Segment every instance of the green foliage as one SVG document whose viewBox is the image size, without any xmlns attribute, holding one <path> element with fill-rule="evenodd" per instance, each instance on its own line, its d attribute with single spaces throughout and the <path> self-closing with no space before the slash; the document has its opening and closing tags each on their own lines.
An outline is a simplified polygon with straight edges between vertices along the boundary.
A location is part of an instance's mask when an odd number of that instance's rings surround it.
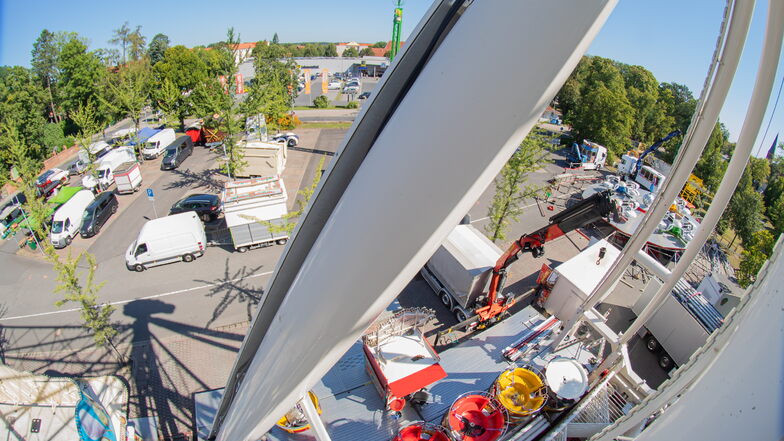
<svg viewBox="0 0 784 441">
<path fill-rule="evenodd" d="M 156 107 L 172 118 L 176 118 L 179 122 L 181 129 L 184 129 L 184 120 L 191 112 L 191 99 L 187 93 L 195 88 L 208 77 L 207 66 L 197 53 L 182 46 L 175 46 L 165 51 L 163 59 L 153 66 L 152 70 L 153 84 L 151 94 Z"/>
<path fill-rule="evenodd" d="M 321 95 L 314 99 L 313 103 L 314 107 L 319 108 L 328 108 L 330 104 L 329 100 L 326 95 Z"/>
<path fill-rule="evenodd" d="M 127 20 L 121 27 L 113 31 L 113 38 L 109 40 L 109 43 L 113 45 L 119 46 L 121 50 L 121 60 L 124 64 L 127 60 L 126 55 L 127 49 L 130 43 L 130 38 L 131 30 L 129 26 Z"/>
<path fill-rule="evenodd" d="M 367 47 L 365 47 L 360 51 L 358 55 L 361 57 L 368 56 L 373 56 L 373 52 L 371 48 Z"/>
<path fill-rule="evenodd" d="M 97 104 L 100 93 L 100 86 L 106 74 L 106 70 L 99 59 L 92 53 L 88 53 L 86 45 L 77 38 L 73 38 L 63 46 L 58 62 L 61 70 L 60 91 L 62 107 L 68 116 L 81 105 L 85 105 L 90 99 Z"/>
<path fill-rule="evenodd" d="M 387 44 L 387 42 L 385 41 L 379 41 L 375 43 L 370 47 L 377 48 L 385 48 Z"/>
<path fill-rule="evenodd" d="M 532 185 L 523 186 L 528 178 L 528 174 L 540 169 L 548 162 L 545 139 L 538 135 L 529 134 L 504 167 L 495 181 L 496 190 L 488 210 L 489 224 L 485 226 L 485 231 L 490 234 L 490 238 L 493 242 L 506 239 L 505 232 L 508 227 L 510 220 L 517 221 L 524 210 L 521 205 L 526 198 L 535 197 L 540 193 L 541 189 Z"/>
<path fill-rule="evenodd" d="M 147 54 L 150 60 L 150 64 L 154 65 L 160 61 L 164 58 L 165 51 L 169 48 L 170 42 L 169 38 L 165 34 L 159 33 L 154 36 L 150 42 L 148 49 Z"/>
<path fill-rule="evenodd" d="M 31 54 L 31 64 L 33 73 L 39 80 L 42 87 L 46 90 L 48 95 L 50 118 L 55 121 L 60 122 L 58 109 L 55 103 L 56 89 L 56 85 L 58 77 L 58 64 L 59 50 L 56 40 L 56 35 L 48 30 L 44 29 L 35 42 Z"/>
<path fill-rule="evenodd" d="M 344 50 L 342 56 L 344 58 L 355 58 L 359 56 L 359 53 L 356 48 L 351 47 Z"/>
<path fill-rule="evenodd" d="M 39 148 L 43 140 L 43 132 L 46 121 L 44 117 L 47 107 L 47 95 L 30 70 L 18 66 L 10 67 L 1 66 L 0 71 L 0 124 L 14 129 L 21 142 L 31 147 L 30 154 L 36 158 L 43 158 L 46 152 Z M 0 162 L 6 171 L 11 161 L 9 150 L 10 140 L 0 137 Z"/>
<path fill-rule="evenodd" d="M 141 26 L 137 26 L 135 30 L 128 35 L 128 40 L 129 48 L 128 52 L 129 56 L 129 61 L 139 61 L 144 57 L 146 53 L 145 49 L 146 45 L 146 38 L 141 33 Z"/>
<path fill-rule="evenodd" d="M 357 101 L 351 101 L 347 103 L 345 107 L 348 109 L 355 109 L 359 108 L 359 102 Z"/>
<path fill-rule="evenodd" d="M 326 44 L 325 46 L 324 44 L 323 55 L 325 57 L 336 57 L 338 56 L 336 48 L 334 44 Z"/>
<path fill-rule="evenodd" d="M 142 114 L 150 99 L 151 77 L 151 69 L 147 60 L 131 62 L 127 64 L 116 73 L 106 77 L 104 92 L 99 98 L 103 104 L 121 118 L 131 118 L 137 131 L 139 131 Z M 137 143 L 137 149 L 141 149 L 141 145 Z M 140 150 L 138 157 L 142 157 Z"/>
<path fill-rule="evenodd" d="M 772 253 L 775 242 L 774 236 L 769 232 L 765 230 L 761 230 L 754 233 L 749 242 L 745 246 L 737 274 L 738 276 L 738 282 L 744 289 L 753 283 L 759 270 Z"/>
<path fill-rule="evenodd" d="M 63 123 L 47 123 L 44 127 L 42 141 L 42 146 L 47 149 L 69 147 L 70 143 L 69 138 L 64 135 Z"/>
<path fill-rule="evenodd" d="M 762 227 L 761 216 L 763 210 L 763 203 L 762 196 L 753 188 L 751 167 L 747 166 L 731 199 L 728 206 L 727 213 L 732 227 L 741 239 L 745 247 L 752 242 L 754 233 Z"/>
<path fill-rule="evenodd" d="M 722 154 L 722 150 L 725 144 L 728 140 L 729 134 L 721 123 L 717 122 L 705 147 L 702 154 L 695 167 L 694 174 L 702 180 L 707 188 L 712 192 L 716 191 L 727 168 L 727 163 Z"/>
<path fill-rule="evenodd" d="M 269 126 L 273 130 L 280 129 L 278 122 L 292 110 L 297 91 L 297 79 L 299 75 L 299 69 L 292 59 L 286 57 L 286 49 L 279 45 L 272 44 L 268 46 L 259 44 L 253 52 L 256 75 L 248 88 L 248 95 L 242 106 L 242 112 L 246 114 L 253 114 L 260 113 L 265 115 Z"/>
<path fill-rule="evenodd" d="M 221 45 L 219 50 L 194 50 L 202 60 L 206 67 L 206 72 L 208 77 L 216 78 L 222 75 L 225 76 L 229 75 L 234 65 L 234 58 L 231 51 L 225 45 Z"/>
<path fill-rule="evenodd" d="M 271 43 L 275 45 L 278 45 L 279 43 L 279 38 L 277 33 L 274 33 Z"/>
</svg>

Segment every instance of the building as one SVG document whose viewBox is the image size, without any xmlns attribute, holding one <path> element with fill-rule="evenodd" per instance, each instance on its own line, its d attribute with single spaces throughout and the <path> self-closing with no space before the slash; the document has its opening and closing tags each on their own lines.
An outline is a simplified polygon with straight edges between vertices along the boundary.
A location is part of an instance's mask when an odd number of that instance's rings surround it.
<svg viewBox="0 0 784 441">
<path fill-rule="evenodd" d="M 346 43 L 340 43 L 336 44 L 336 51 L 339 57 L 342 57 L 346 49 L 353 48 L 358 52 L 365 48 L 372 46 L 368 43 L 358 43 L 353 41 Z"/>
</svg>

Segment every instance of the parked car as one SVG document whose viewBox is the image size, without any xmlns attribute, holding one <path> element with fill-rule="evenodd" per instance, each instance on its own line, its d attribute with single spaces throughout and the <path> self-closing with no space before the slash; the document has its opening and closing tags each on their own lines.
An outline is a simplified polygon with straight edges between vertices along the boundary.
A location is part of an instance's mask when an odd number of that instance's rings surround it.
<svg viewBox="0 0 784 441">
<path fill-rule="evenodd" d="M 197 257 L 203 255 L 207 241 L 204 228 L 195 213 L 183 213 L 147 221 L 141 230 L 136 240 L 127 248 L 125 256 L 127 269 L 140 272 L 150 267 L 178 261 L 191 262 Z"/>
<path fill-rule="evenodd" d="M 359 89 L 360 90 L 358 86 L 352 85 L 353 86 L 348 86 L 344 87 L 342 93 L 347 94 L 354 94 L 359 93 Z"/>
<path fill-rule="evenodd" d="M 170 128 L 167 128 L 155 134 L 146 140 L 142 145 L 142 153 L 145 159 L 154 159 L 161 155 L 170 144 L 175 141 L 176 136 L 174 130 Z"/>
<path fill-rule="evenodd" d="M 273 142 L 279 142 L 286 143 L 289 147 L 293 147 L 298 145 L 299 139 L 298 135 L 290 132 L 285 133 L 279 133 L 271 137 Z"/>
<path fill-rule="evenodd" d="M 217 218 L 220 213 L 221 207 L 221 201 L 219 196 L 208 194 L 194 194 L 186 197 L 175 203 L 171 208 L 169 213 L 170 215 L 192 211 L 196 212 L 200 219 L 206 223 Z"/>
<path fill-rule="evenodd" d="M 341 81 L 331 81 L 330 83 L 329 81 L 328 88 L 330 90 L 339 90 L 342 86 L 342 85 Z"/>
<path fill-rule="evenodd" d="M 180 166 L 184 160 L 186 158 L 192 154 L 193 150 L 193 142 L 190 136 L 185 135 L 178 138 L 166 148 L 166 151 L 163 159 L 161 163 L 161 170 L 174 169 Z"/>
<path fill-rule="evenodd" d="M 55 188 L 50 188 L 52 183 L 57 184 L 57 186 L 65 184 L 68 180 L 68 172 L 65 171 L 58 168 L 53 168 L 46 171 L 39 176 L 36 181 L 36 185 L 40 191 L 47 189 L 52 190 Z M 49 193 L 44 193 L 42 194 L 46 195 Z"/>
<path fill-rule="evenodd" d="M 106 191 L 96 197 L 94 201 L 88 205 L 84 212 L 80 232 L 81 236 L 85 238 L 93 236 L 99 233 L 101 228 L 106 222 L 112 214 L 116 213 L 118 206 L 118 201 L 114 193 Z"/>
<path fill-rule="evenodd" d="M 72 197 L 55 212 L 50 233 L 50 241 L 55 248 L 63 248 L 69 245 L 74 237 L 80 230 L 85 209 L 91 204 L 94 199 L 94 194 L 89 190 L 81 190 Z"/>
<path fill-rule="evenodd" d="M 365 99 L 369 98 L 371 93 L 369 92 L 362 92 L 358 97 L 358 99 Z"/>
<path fill-rule="evenodd" d="M 88 163 L 79 158 L 78 158 L 68 166 L 68 172 L 69 176 L 74 176 L 83 174 L 87 169 Z"/>
</svg>

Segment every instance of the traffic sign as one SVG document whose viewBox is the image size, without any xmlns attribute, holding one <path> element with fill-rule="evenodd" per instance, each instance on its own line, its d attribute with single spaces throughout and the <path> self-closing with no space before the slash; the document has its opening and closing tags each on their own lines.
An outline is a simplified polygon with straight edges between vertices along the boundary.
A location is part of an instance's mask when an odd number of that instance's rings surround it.
<svg viewBox="0 0 784 441">
<path fill-rule="evenodd" d="M 146 190 L 147 196 L 150 200 L 154 200 L 154 194 L 152 189 L 150 188 L 149 188 Z"/>
</svg>

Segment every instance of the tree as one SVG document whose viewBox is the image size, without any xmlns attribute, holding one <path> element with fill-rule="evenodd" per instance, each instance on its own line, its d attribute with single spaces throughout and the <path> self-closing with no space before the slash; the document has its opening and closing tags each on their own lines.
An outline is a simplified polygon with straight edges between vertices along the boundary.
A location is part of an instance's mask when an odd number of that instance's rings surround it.
<svg viewBox="0 0 784 441">
<path fill-rule="evenodd" d="M 152 70 L 153 78 L 152 95 L 157 108 L 170 115 L 175 115 L 179 121 L 181 130 L 184 130 L 184 120 L 192 112 L 190 94 L 194 88 L 207 78 L 207 66 L 198 54 L 182 46 L 175 46 L 166 50 L 164 58 L 155 65 Z M 172 89 L 163 89 L 167 82 L 175 87 L 178 93 L 172 93 Z"/>
<path fill-rule="evenodd" d="M 128 35 L 128 41 L 129 49 L 130 61 L 138 61 L 143 57 L 145 53 L 146 39 L 141 33 L 141 26 L 137 26 L 135 30 Z"/>
<path fill-rule="evenodd" d="M 87 159 L 87 166 L 84 172 L 85 175 L 93 176 L 95 182 L 99 182 L 97 174 L 97 154 L 89 149 L 92 143 L 93 136 L 99 132 L 100 126 L 96 113 L 96 109 L 92 101 L 88 100 L 86 104 L 78 106 L 80 107 L 71 113 L 71 118 L 74 124 L 78 129 L 75 138 L 80 150 Z"/>
<path fill-rule="evenodd" d="M 30 154 L 36 158 L 43 158 L 46 153 L 39 148 L 42 142 L 44 127 L 47 121 L 44 116 L 48 107 L 48 101 L 46 93 L 30 70 L 17 66 L 12 67 L 0 66 L 0 125 L 14 129 L 15 135 L 19 137 L 20 141 L 30 148 Z M 9 140 L 0 135 L 0 161 L 5 171 L 11 162 Z"/>
<path fill-rule="evenodd" d="M 342 57 L 345 58 L 355 58 L 359 56 L 359 54 L 356 48 L 350 47 L 343 51 Z"/>
<path fill-rule="evenodd" d="M 278 45 L 257 45 L 253 52 L 254 62 L 256 74 L 248 89 L 248 96 L 242 104 L 244 113 L 249 115 L 261 113 L 265 115 L 268 126 L 273 130 L 279 128 L 279 121 L 292 110 L 293 104 L 297 91 L 297 79 L 299 75 L 299 69 L 294 61 L 286 57 L 284 48 Z"/>
<path fill-rule="evenodd" d="M 274 33 L 271 43 L 277 45 L 279 44 L 279 38 L 277 33 Z"/>
<path fill-rule="evenodd" d="M 104 66 L 108 67 L 112 67 L 116 66 L 120 64 L 120 52 L 116 49 L 107 49 L 99 48 L 94 51 L 95 56 L 102 62 Z"/>
<path fill-rule="evenodd" d="M 61 77 L 60 86 L 62 106 L 67 115 L 89 100 L 98 103 L 99 88 L 106 71 L 95 54 L 87 52 L 87 47 L 80 40 L 73 38 L 63 46 L 59 59 L 59 64 L 61 68 Z"/>
<path fill-rule="evenodd" d="M 368 56 L 373 56 L 373 52 L 371 48 L 367 47 L 365 48 L 364 48 L 359 52 L 359 56 L 361 57 Z"/>
<path fill-rule="evenodd" d="M 721 122 L 717 122 L 701 155 L 694 169 L 694 174 L 704 181 L 705 186 L 712 192 L 716 192 L 727 167 L 727 162 L 722 155 L 722 150 L 729 137 L 729 133 Z"/>
<path fill-rule="evenodd" d="M 165 34 L 159 33 L 154 36 L 150 42 L 148 50 L 148 56 L 150 60 L 150 64 L 153 66 L 164 58 L 165 51 L 169 48 L 170 42 L 169 38 Z"/>
<path fill-rule="evenodd" d="M 753 188 L 751 167 L 747 166 L 729 203 L 727 214 L 729 216 L 730 224 L 742 241 L 745 247 L 752 242 L 754 233 L 761 228 L 761 216 L 763 209 L 763 205 L 762 196 Z"/>
<path fill-rule="evenodd" d="M 55 34 L 45 29 L 44 29 L 35 42 L 31 55 L 31 64 L 33 72 L 39 79 L 44 88 L 48 91 L 50 120 L 57 122 L 61 120 L 59 113 L 55 105 L 55 84 L 57 80 L 58 69 L 57 68 L 57 61 L 59 53 L 55 38 Z"/>
<path fill-rule="evenodd" d="M 379 41 L 375 43 L 370 47 L 377 48 L 385 48 L 387 44 L 387 42 L 385 41 Z"/>
<path fill-rule="evenodd" d="M 182 97 L 182 93 L 169 79 L 165 79 L 152 93 L 154 106 L 164 114 L 164 125 L 172 126 L 180 120 L 179 103 Z"/>
<path fill-rule="evenodd" d="M 325 44 L 323 48 L 323 56 L 326 57 L 336 57 L 338 56 L 335 45 L 333 44 Z"/>
<path fill-rule="evenodd" d="M 130 42 L 129 37 L 131 30 L 128 25 L 127 21 L 119 28 L 114 30 L 113 33 L 114 37 L 109 40 L 109 44 L 115 45 L 120 47 L 121 51 L 122 58 L 122 62 L 125 63 L 127 59 L 126 58 L 126 50 Z"/>
<path fill-rule="evenodd" d="M 745 244 L 745 249 L 742 253 L 742 257 L 737 274 L 738 276 L 738 282 L 744 289 L 755 281 L 757 274 L 762 266 L 772 253 L 775 242 L 773 235 L 769 232 L 765 230 L 761 230 L 754 233 L 749 243 Z"/>
<path fill-rule="evenodd" d="M 100 97 L 103 103 L 121 117 L 131 118 L 138 133 L 140 127 L 140 122 L 144 109 L 149 102 L 151 74 L 149 63 L 145 60 L 127 63 L 118 73 L 114 74 L 106 80 L 105 95 Z M 136 143 L 138 157 L 143 161 L 143 156 L 141 152 L 141 143 Z"/>
<path fill-rule="evenodd" d="M 545 140 L 537 135 L 529 134 L 504 167 L 495 181 L 496 191 L 488 210 L 489 224 L 485 226 L 485 231 L 490 234 L 491 241 L 503 240 L 506 238 L 505 233 L 510 220 L 517 221 L 524 209 L 520 206 L 525 199 L 538 195 L 541 189 L 532 185 L 523 186 L 528 178 L 528 174 L 540 169 L 548 162 L 545 158 L 546 152 L 544 146 Z"/>
<path fill-rule="evenodd" d="M 83 326 L 92 333 L 94 341 L 98 346 L 110 345 L 120 361 L 124 361 L 122 356 L 111 341 L 117 332 L 110 320 L 114 307 L 106 304 L 99 304 L 97 295 L 103 284 L 94 282 L 96 260 L 90 253 L 83 252 L 73 259 L 69 253 L 68 258 L 61 258 L 48 241 L 42 240 L 40 244 L 42 253 L 53 266 L 58 284 L 55 288 L 55 293 L 62 293 L 63 297 L 54 303 L 59 307 L 69 302 L 79 303 Z M 28 148 L 20 141 L 14 128 L 3 127 L 4 137 L 9 139 L 14 165 L 21 177 L 21 189 L 27 198 L 24 208 L 27 214 L 27 223 L 33 233 L 39 238 L 44 238 L 48 235 L 47 227 L 43 220 L 47 217 L 49 208 L 45 201 L 36 191 L 35 180 L 38 170 L 38 164 L 30 158 Z M 84 260 L 87 264 L 87 268 L 81 271 L 79 265 Z"/>
</svg>

